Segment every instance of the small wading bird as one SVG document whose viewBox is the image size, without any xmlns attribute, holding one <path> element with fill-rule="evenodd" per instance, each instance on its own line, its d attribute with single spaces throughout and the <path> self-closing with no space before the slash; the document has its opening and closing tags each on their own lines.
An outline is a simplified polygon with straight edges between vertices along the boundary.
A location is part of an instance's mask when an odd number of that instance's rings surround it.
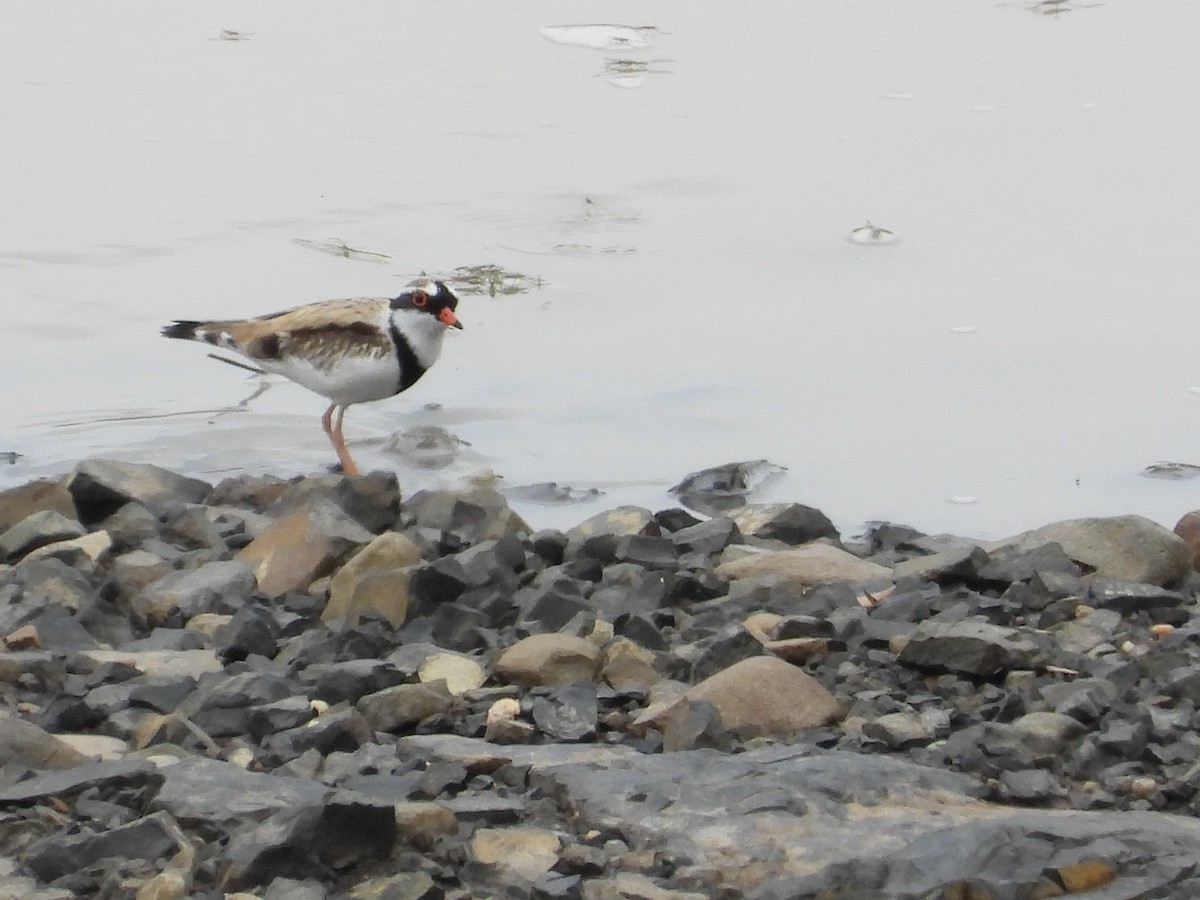
<svg viewBox="0 0 1200 900">
<path fill-rule="evenodd" d="M 360 474 L 345 444 L 341 425 L 347 408 L 353 404 L 384 399 L 410 388 L 438 359 L 447 328 L 463 328 L 455 314 L 458 298 L 439 280 L 410 289 L 394 298 L 365 298 L 323 301 L 251 319 L 200 321 L 179 320 L 162 329 L 165 337 L 199 341 L 234 351 L 257 365 L 264 372 L 281 375 L 332 401 L 322 418 L 323 428 L 335 450 L 345 475 Z"/>
</svg>

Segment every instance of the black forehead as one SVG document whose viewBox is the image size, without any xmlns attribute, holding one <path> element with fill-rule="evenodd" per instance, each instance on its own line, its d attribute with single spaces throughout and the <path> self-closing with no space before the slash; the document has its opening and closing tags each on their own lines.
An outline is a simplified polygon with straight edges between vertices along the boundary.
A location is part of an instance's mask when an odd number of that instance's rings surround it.
<svg viewBox="0 0 1200 900">
<path fill-rule="evenodd" d="M 429 295 L 429 305 L 424 308 L 436 311 L 448 307 L 452 310 L 456 308 L 458 299 L 443 281 L 433 281 L 436 292 Z M 404 292 L 390 301 L 390 308 L 413 307 L 412 301 L 414 293 L 419 289 L 415 287 Z"/>
</svg>

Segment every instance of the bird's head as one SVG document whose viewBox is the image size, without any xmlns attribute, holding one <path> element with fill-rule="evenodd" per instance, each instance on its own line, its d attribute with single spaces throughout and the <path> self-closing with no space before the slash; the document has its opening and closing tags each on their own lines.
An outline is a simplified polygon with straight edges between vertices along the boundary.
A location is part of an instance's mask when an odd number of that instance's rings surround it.
<svg viewBox="0 0 1200 900">
<path fill-rule="evenodd" d="M 393 311 L 403 310 L 429 314 L 444 326 L 460 329 L 464 328 L 455 313 L 458 302 L 457 296 L 441 281 L 429 281 L 414 286 L 391 300 L 390 306 Z"/>
</svg>

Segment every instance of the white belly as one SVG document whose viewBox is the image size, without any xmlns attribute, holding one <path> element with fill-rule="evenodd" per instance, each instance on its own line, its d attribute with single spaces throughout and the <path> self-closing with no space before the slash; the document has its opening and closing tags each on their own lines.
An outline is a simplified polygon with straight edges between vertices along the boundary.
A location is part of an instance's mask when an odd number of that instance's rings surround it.
<svg viewBox="0 0 1200 900">
<path fill-rule="evenodd" d="M 257 361 L 265 371 L 284 376 L 340 406 L 383 399 L 398 393 L 399 379 L 399 367 L 393 355 L 379 357 L 363 356 L 348 356 L 327 367 L 318 367 L 294 358 L 282 361 Z"/>
</svg>

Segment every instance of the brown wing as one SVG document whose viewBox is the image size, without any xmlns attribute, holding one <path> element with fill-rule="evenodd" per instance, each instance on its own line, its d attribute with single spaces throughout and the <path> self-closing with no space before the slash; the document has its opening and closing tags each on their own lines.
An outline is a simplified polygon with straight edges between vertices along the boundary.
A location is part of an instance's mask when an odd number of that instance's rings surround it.
<svg viewBox="0 0 1200 900">
<path fill-rule="evenodd" d="M 216 331 L 228 336 L 228 344 L 248 357 L 265 363 L 299 357 L 320 368 L 326 367 L 339 357 L 352 356 L 378 357 L 392 352 L 390 337 L 379 327 L 386 315 L 388 299 L 371 298 L 325 301 L 248 320 L 205 323 L 206 330 Z"/>
</svg>

